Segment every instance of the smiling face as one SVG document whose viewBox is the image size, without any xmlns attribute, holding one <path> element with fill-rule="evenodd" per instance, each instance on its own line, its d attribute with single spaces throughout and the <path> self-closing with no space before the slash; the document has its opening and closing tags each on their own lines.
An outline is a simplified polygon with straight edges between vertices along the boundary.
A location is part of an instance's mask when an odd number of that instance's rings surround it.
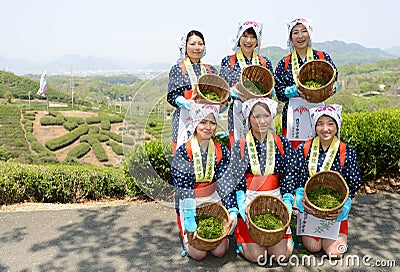
<svg viewBox="0 0 400 272">
<path fill-rule="evenodd" d="M 187 41 L 186 48 L 187 55 L 194 63 L 198 63 L 202 56 L 204 52 L 205 46 L 204 42 L 202 38 L 196 35 L 193 35 L 189 37 Z"/>
<path fill-rule="evenodd" d="M 250 114 L 249 119 L 249 120 L 253 134 L 254 135 L 258 138 L 260 138 L 256 136 L 266 135 L 270 127 L 273 118 L 266 104 L 256 104 L 253 108 Z"/>
<path fill-rule="evenodd" d="M 331 117 L 324 115 L 318 119 L 318 120 L 316 124 L 316 132 L 317 134 L 320 138 L 321 143 L 326 144 L 330 144 L 337 133 L 338 129 L 335 120 Z"/>
<path fill-rule="evenodd" d="M 217 127 L 217 124 L 214 115 L 210 113 L 197 125 L 196 130 L 196 137 L 199 144 L 204 141 L 209 140 L 211 139 L 215 132 Z"/>
<path fill-rule="evenodd" d="M 307 28 L 302 24 L 296 24 L 298 25 L 294 26 L 291 32 L 291 40 L 293 43 L 295 48 L 298 49 L 302 49 L 307 48 L 310 37 Z"/>
<path fill-rule="evenodd" d="M 247 56 L 252 54 L 258 42 L 257 37 L 254 31 L 255 30 L 251 31 L 252 29 L 251 27 L 251 30 L 247 30 L 243 33 L 241 37 L 240 36 L 239 44 L 244 55 L 245 54 Z"/>
</svg>

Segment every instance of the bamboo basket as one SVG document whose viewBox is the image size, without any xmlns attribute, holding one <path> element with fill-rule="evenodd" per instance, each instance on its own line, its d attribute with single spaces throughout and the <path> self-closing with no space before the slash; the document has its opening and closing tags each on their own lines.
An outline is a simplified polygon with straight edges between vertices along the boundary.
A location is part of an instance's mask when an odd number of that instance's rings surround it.
<svg viewBox="0 0 400 272">
<path fill-rule="evenodd" d="M 258 245 L 263 246 L 271 246 L 276 244 L 282 240 L 289 226 L 290 222 L 290 218 L 289 210 L 282 200 L 272 195 L 259 195 L 252 200 L 246 209 L 246 217 L 247 215 L 249 233 L 251 237 Z M 274 230 L 267 230 L 256 226 L 252 220 L 252 217 L 256 215 L 264 214 L 267 213 L 271 213 L 275 214 L 280 217 L 284 224 L 282 228 Z"/>
<path fill-rule="evenodd" d="M 335 81 L 336 75 L 335 69 L 333 67 L 330 63 L 324 60 L 314 60 L 306 62 L 303 66 L 300 67 L 298 78 L 298 89 L 305 95 L 307 100 L 314 103 L 322 102 L 329 98 L 329 94 L 332 90 Z M 310 88 L 304 85 L 305 80 L 311 80 L 313 79 L 321 79 L 328 83 L 319 88 Z"/>
<path fill-rule="evenodd" d="M 322 171 L 317 173 L 308 179 L 304 187 L 304 197 L 306 205 L 313 209 L 315 213 L 314 215 L 321 218 L 325 218 L 328 215 L 333 213 L 341 208 L 347 200 L 349 196 L 349 189 L 347 183 L 339 173 L 335 171 L 327 170 L 329 171 Z M 307 195 L 310 189 L 321 185 L 326 186 L 336 190 L 340 193 L 342 200 L 341 204 L 336 207 L 329 209 L 323 209 L 318 207 L 311 203 Z"/>
<path fill-rule="evenodd" d="M 219 219 L 222 223 L 224 227 L 224 231 L 222 235 L 218 238 L 214 239 L 207 239 L 197 236 L 193 239 L 194 233 L 192 232 L 187 235 L 189 243 L 196 249 L 205 251 L 212 250 L 218 247 L 222 241 L 229 233 L 229 214 L 225 207 L 221 203 L 215 202 L 204 202 L 196 207 L 196 216 L 204 215 L 208 215 L 213 216 Z"/>
<path fill-rule="evenodd" d="M 229 95 L 230 91 L 229 84 L 221 77 L 217 75 L 213 74 L 206 74 L 199 77 L 198 82 L 195 88 L 195 91 L 197 94 L 196 102 L 203 104 L 224 104 L 229 99 Z M 220 99 L 219 102 L 207 99 L 201 92 L 203 90 L 208 90 L 212 91 L 217 94 Z"/>
<path fill-rule="evenodd" d="M 262 66 L 258 65 L 252 65 L 245 67 L 242 71 L 240 81 L 236 85 L 237 90 L 242 94 L 241 100 L 244 101 L 254 98 L 270 97 L 273 91 L 275 83 L 273 74 L 266 68 Z M 246 80 L 255 81 L 265 87 L 266 93 L 261 95 L 260 94 L 256 94 L 247 89 L 244 84 Z"/>
</svg>

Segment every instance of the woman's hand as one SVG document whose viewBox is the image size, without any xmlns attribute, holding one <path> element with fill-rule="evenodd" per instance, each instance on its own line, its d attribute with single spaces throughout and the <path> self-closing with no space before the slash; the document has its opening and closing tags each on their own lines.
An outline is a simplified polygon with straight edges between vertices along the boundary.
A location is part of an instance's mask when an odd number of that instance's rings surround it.
<svg viewBox="0 0 400 272">
<path fill-rule="evenodd" d="M 197 99 L 198 95 L 197 91 L 193 91 L 192 94 L 191 98 L 188 100 L 192 100 L 195 101 Z"/>
<path fill-rule="evenodd" d="M 237 214 L 235 214 L 231 213 L 229 217 L 228 223 L 229 225 L 229 234 L 233 234 L 235 228 L 237 224 Z"/>
</svg>

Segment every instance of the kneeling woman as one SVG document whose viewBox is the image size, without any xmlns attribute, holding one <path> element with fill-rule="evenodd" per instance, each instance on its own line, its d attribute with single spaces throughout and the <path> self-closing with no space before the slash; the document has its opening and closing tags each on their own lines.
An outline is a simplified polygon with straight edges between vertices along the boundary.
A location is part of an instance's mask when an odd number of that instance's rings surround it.
<svg viewBox="0 0 400 272">
<path fill-rule="evenodd" d="M 195 219 L 196 213 L 196 204 L 206 201 L 222 201 L 230 213 L 229 223 L 232 231 L 236 223 L 238 211 L 234 204 L 236 204 L 233 193 L 221 198 L 218 193 L 220 185 L 216 182 L 224 173 L 228 167 L 230 156 L 229 150 L 225 147 L 211 140 L 216 131 L 219 107 L 214 105 L 203 105 L 192 103 L 190 114 L 191 120 L 188 125 L 187 130 L 188 140 L 178 148 L 171 165 L 171 172 L 176 191 L 176 206 L 178 223 L 183 242 L 184 250 L 183 255 L 188 255 L 197 260 L 201 260 L 206 257 L 207 251 L 198 250 L 188 243 L 187 232 L 196 232 L 197 226 Z M 226 253 L 229 247 L 229 241 L 227 236 L 217 248 L 210 252 L 214 255 L 220 257 Z"/>
<path fill-rule="evenodd" d="M 263 261 L 266 253 L 273 255 L 275 260 L 283 261 L 289 257 L 293 252 L 293 248 L 290 229 L 283 239 L 275 245 L 268 247 L 262 247 L 255 243 L 248 232 L 248 228 L 245 222 L 246 220 L 245 210 L 247 205 L 258 195 L 273 195 L 283 199 L 291 214 L 292 210 L 293 198 L 292 194 L 295 184 L 284 184 L 282 181 L 294 152 L 293 148 L 287 139 L 274 133 L 273 119 L 276 113 L 278 103 L 268 98 L 257 98 L 248 100 L 243 103 L 243 114 L 247 123 L 245 127 L 248 131 L 246 136 L 242 138 L 234 144 L 232 150 L 230 167 L 228 171 L 231 176 L 230 180 L 240 180 L 235 188 L 238 208 L 241 216 L 238 220 L 237 226 L 235 230 L 235 237 L 238 244 L 238 250 L 244 257 L 253 262 L 258 262 Z M 285 198 L 289 195 L 289 199 Z"/>
<path fill-rule="evenodd" d="M 288 181 L 293 180 L 297 182 L 296 197 L 296 202 L 298 210 L 305 215 L 307 220 L 303 220 L 305 229 L 316 230 L 320 224 L 330 225 L 329 229 L 323 227 L 324 231 L 314 231 L 301 236 L 304 247 L 311 252 L 317 252 L 322 249 L 331 258 L 341 258 L 345 252 L 347 247 L 348 227 L 348 214 L 350 210 L 352 198 L 354 198 L 356 192 L 361 186 L 361 177 L 356 157 L 356 152 L 340 140 L 341 111 L 342 107 L 339 105 L 330 105 L 310 109 L 312 124 L 314 132 L 314 138 L 300 144 L 295 153 L 295 161 L 287 177 Z M 334 213 L 327 216 L 327 222 L 321 223 L 320 219 L 313 216 L 313 210 L 304 203 L 304 187 L 307 180 L 317 172 L 331 170 L 339 172 L 349 186 L 349 197 L 341 209 Z M 298 220 L 303 217 L 303 214 L 299 214 Z"/>
</svg>

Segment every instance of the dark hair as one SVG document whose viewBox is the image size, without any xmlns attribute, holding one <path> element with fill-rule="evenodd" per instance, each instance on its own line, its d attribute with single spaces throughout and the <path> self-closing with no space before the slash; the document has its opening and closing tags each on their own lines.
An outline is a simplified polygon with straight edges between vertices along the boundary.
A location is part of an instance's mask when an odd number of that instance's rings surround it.
<svg viewBox="0 0 400 272">
<path fill-rule="evenodd" d="M 315 122 L 315 126 L 314 130 L 316 131 L 317 124 L 319 119 L 320 118 L 324 116 L 331 118 L 334 122 L 336 126 L 337 131 L 335 135 L 337 136 L 338 132 L 339 132 L 340 128 L 336 120 L 336 119 L 329 115 L 325 114 L 322 115 L 318 118 L 316 124 Z"/>
<path fill-rule="evenodd" d="M 257 39 L 257 35 L 253 27 L 251 27 L 247 29 L 243 32 L 242 36 L 245 32 L 246 33 L 250 34 L 256 37 Z M 241 36 L 238 41 L 237 47 L 238 45 L 240 48 L 240 40 Z M 258 38 L 257 41 L 257 45 L 255 46 L 258 46 Z"/>
<path fill-rule="evenodd" d="M 196 30 L 190 30 L 192 31 L 188 32 L 186 39 L 186 46 L 189 38 L 189 37 L 194 36 L 194 35 L 200 37 L 202 39 L 204 46 L 205 44 L 205 42 L 204 37 L 202 33 Z"/>
</svg>

